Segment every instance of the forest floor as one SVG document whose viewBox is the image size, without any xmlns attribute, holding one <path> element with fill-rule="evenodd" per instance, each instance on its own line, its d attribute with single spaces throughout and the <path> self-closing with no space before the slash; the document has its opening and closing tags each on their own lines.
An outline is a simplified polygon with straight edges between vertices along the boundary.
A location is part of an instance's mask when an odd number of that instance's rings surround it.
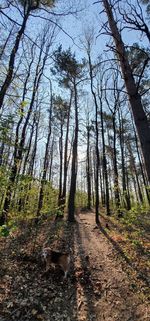
<svg viewBox="0 0 150 321">
<path fill-rule="evenodd" d="M 0 260 L 1 264 L 0 275 L 0 321 L 78 321 L 150 321 L 150 288 L 148 256 L 148 232 L 143 237 L 143 242 L 137 243 L 130 240 L 128 233 L 131 235 L 131 231 L 127 230 L 119 223 L 115 223 L 112 218 L 107 218 L 105 215 L 101 216 L 101 224 L 98 228 L 95 224 L 94 213 L 80 213 L 76 218 L 76 223 L 58 222 L 54 222 L 49 219 L 41 221 L 35 228 L 34 219 L 29 223 L 22 221 L 17 230 L 7 237 L 0 238 Z M 59 267 L 53 268 L 45 275 L 43 275 L 44 267 L 41 261 L 40 253 L 44 243 L 55 250 L 64 251 L 71 249 L 71 265 L 69 274 L 66 281 L 63 280 L 63 273 Z"/>
</svg>

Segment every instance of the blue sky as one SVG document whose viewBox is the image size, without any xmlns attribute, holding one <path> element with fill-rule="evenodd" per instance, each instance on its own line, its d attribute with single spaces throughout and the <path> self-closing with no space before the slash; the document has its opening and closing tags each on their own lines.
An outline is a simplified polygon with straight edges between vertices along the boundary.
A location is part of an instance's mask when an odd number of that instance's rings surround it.
<svg viewBox="0 0 150 321">
<path fill-rule="evenodd" d="M 66 5 L 72 4 L 79 9 L 82 8 L 84 10 L 78 13 L 77 17 L 72 16 L 72 15 L 61 18 L 60 23 L 65 31 L 74 39 L 74 43 L 66 34 L 60 31 L 56 41 L 57 44 L 63 44 L 63 49 L 67 49 L 70 46 L 72 50 L 76 52 L 77 57 L 83 57 L 84 53 L 81 48 L 82 47 L 81 42 L 81 38 L 83 38 L 84 31 L 92 27 L 95 31 L 95 43 L 93 47 L 93 55 L 95 59 L 105 48 L 106 42 L 108 42 L 109 37 L 102 35 L 98 37 L 99 31 L 103 22 L 106 21 L 106 17 L 103 13 L 99 14 L 103 10 L 102 4 L 99 3 L 93 4 L 94 0 L 67 0 L 67 2 L 62 0 L 56 0 L 56 6 L 55 11 L 62 12 L 66 10 Z M 45 22 L 41 19 L 31 17 L 28 22 L 26 31 L 29 35 L 35 39 L 35 34 L 40 31 L 41 27 Z M 136 41 L 140 41 L 141 45 L 143 44 L 147 45 L 146 39 L 140 39 L 140 33 L 133 31 L 125 30 L 123 33 L 123 38 L 126 44 L 130 45 Z M 19 14 L 14 11 L 9 12 L 13 19 L 20 21 Z M 35 14 L 39 15 L 40 11 Z M 51 16 L 50 14 L 50 18 L 54 18 Z M 134 2 L 134 0 L 131 1 Z"/>
<path fill-rule="evenodd" d="M 63 27 L 74 39 L 75 43 L 74 45 L 71 39 L 61 32 L 60 33 L 57 40 L 63 44 L 63 48 L 67 48 L 70 46 L 72 50 L 76 52 L 77 56 L 81 57 L 85 54 L 82 53 L 80 39 L 84 33 L 84 30 L 86 30 L 90 27 L 94 28 L 95 32 L 95 43 L 93 52 L 95 57 L 100 54 L 100 52 L 106 48 L 105 46 L 109 39 L 109 37 L 104 35 L 98 36 L 101 26 L 106 19 L 106 14 L 99 14 L 103 8 L 101 4 L 99 3 L 93 5 L 94 0 L 84 0 L 80 1 L 85 8 L 83 12 L 79 13 L 77 18 L 73 17 L 74 16 L 66 17 L 63 23 Z M 143 45 L 148 46 L 148 42 L 146 38 L 142 37 L 139 32 L 133 31 L 125 29 L 122 34 L 124 42 L 128 45 L 131 45 L 136 42 L 140 42 L 141 47 Z"/>
</svg>

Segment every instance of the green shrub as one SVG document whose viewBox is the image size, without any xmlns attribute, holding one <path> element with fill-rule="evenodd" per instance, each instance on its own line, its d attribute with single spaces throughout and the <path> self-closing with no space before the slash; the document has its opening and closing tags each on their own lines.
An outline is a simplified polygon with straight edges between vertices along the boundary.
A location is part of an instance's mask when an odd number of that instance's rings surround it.
<svg viewBox="0 0 150 321">
<path fill-rule="evenodd" d="M 10 232 L 10 228 L 6 225 L 2 225 L 0 228 L 0 236 L 3 237 L 7 237 L 8 236 Z"/>
</svg>

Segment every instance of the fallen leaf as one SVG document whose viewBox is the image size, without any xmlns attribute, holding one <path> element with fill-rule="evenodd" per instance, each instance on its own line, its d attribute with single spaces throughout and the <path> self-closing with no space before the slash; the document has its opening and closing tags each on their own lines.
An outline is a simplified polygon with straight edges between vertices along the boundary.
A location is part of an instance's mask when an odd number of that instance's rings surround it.
<svg viewBox="0 0 150 321">
<path fill-rule="evenodd" d="M 13 302 L 9 302 L 7 305 L 7 308 L 12 308 L 13 306 Z"/>
<path fill-rule="evenodd" d="M 33 310 L 31 312 L 33 316 L 34 316 L 39 312 L 35 309 L 31 309 Z"/>
</svg>

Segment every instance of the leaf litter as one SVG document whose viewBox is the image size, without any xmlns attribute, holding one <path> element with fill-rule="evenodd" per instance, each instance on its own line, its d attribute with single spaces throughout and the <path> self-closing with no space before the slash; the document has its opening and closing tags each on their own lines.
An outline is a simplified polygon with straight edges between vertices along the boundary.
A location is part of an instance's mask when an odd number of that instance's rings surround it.
<svg viewBox="0 0 150 321">
<path fill-rule="evenodd" d="M 85 320 L 90 321 L 118 321 L 122 320 L 127 321 L 149 321 L 150 310 L 147 292 L 147 287 L 144 288 L 143 282 L 139 279 L 134 271 L 121 257 L 108 238 L 98 229 L 94 229 L 95 226 L 93 213 L 82 213 L 78 216 L 76 224 L 70 224 L 66 222 L 59 223 L 55 223 L 48 219 L 40 223 L 37 228 L 27 225 L 22 230 L 20 226 L 10 237 L 0 239 L 0 253 L 1 267 L 0 276 L 1 280 L 0 287 L 0 321 L 35 321 L 39 320 L 44 321 L 81 321 Z M 44 268 L 40 255 L 43 244 L 50 246 L 56 250 L 63 251 L 71 251 L 71 263 L 69 275 L 66 281 L 63 280 L 63 271 L 58 266 L 55 268 L 51 267 L 47 275 L 43 274 Z M 118 238 L 119 242 L 122 238 Z"/>
</svg>

